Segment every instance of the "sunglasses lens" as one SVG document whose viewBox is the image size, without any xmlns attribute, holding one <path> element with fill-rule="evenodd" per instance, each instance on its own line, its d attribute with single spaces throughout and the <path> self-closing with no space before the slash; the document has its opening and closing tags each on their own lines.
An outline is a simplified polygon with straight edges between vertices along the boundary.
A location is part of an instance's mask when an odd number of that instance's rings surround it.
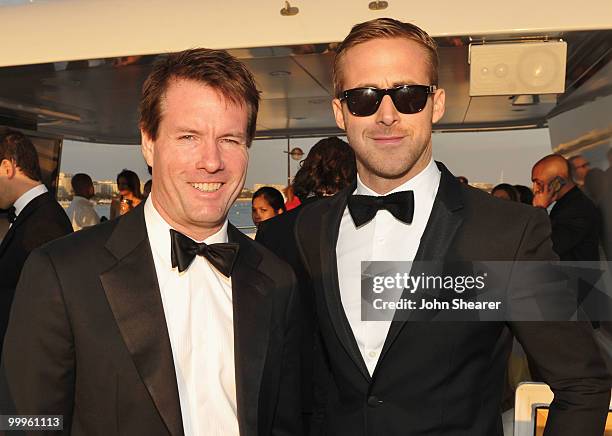
<svg viewBox="0 0 612 436">
<path fill-rule="evenodd" d="M 349 111 L 356 116 L 368 116 L 374 114 L 378 109 L 380 102 L 377 90 L 365 88 L 359 88 L 346 91 L 346 100 Z"/>
<path fill-rule="evenodd" d="M 420 112 L 426 106 L 428 95 L 427 87 L 421 86 L 407 86 L 405 87 L 397 88 L 392 95 L 393 102 L 398 111 L 404 114 L 412 114 Z"/>
<path fill-rule="evenodd" d="M 344 97 L 347 103 L 348 108 L 351 113 L 356 116 L 369 116 L 376 113 L 385 94 L 390 95 L 397 110 L 404 114 L 414 114 L 423 110 L 427 103 L 429 91 L 429 87 L 422 85 L 411 85 L 409 86 L 402 86 L 386 90 L 373 88 L 357 88 L 345 91 Z"/>
</svg>

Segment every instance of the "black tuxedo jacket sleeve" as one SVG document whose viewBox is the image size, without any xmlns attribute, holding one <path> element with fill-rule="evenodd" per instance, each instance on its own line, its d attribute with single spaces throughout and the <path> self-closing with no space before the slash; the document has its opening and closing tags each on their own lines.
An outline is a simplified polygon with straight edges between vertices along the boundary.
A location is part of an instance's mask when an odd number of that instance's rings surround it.
<svg viewBox="0 0 612 436">
<path fill-rule="evenodd" d="M 302 308 L 300 316 L 301 334 L 301 348 L 300 352 L 302 375 L 302 398 L 303 420 L 305 433 L 309 433 L 313 410 L 313 396 L 324 394 L 327 377 L 325 377 L 326 367 L 321 360 L 322 354 L 315 351 L 321 346 L 320 335 L 316 328 L 312 287 L 309 277 L 301 260 L 296 246 L 294 234 L 296 219 L 305 205 L 318 200 L 314 196 L 304 202 L 298 207 L 261 223 L 258 229 L 255 240 L 265 246 L 290 265 L 295 272 L 302 304 Z M 316 381 L 317 385 L 313 385 Z"/>
<path fill-rule="evenodd" d="M 183 430 L 173 357 L 151 251 L 146 232 L 143 205 L 118 219 L 86 229 L 33 252 L 27 262 L 17 289 L 6 338 L 2 364 L 10 404 L 18 414 L 62 414 L 65 418 L 65 435 L 183 435 Z M 238 422 L 241 436 L 290 435 L 301 434 L 299 394 L 299 331 L 296 313 L 300 310 L 294 275 L 288 266 L 230 225 L 228 229 L 229 240 L 241 244 L 232 277 L 237 405 Z"/>
<path fill-rule="evenodd" d="M 51 194 L 46 193 L 32 199 L 21 212 L 4 237 L 0 246 L 0 351 L 1 353 L 2 342 L 8 321 L 10 307 L 20 274 L 27 258 L 33 250 L 52 240 L 73 232 L 71 224 L 65 212 Z"/>
<path fill-rule="evenodd" d="M 353 186 L 336 195 L 306 207 L 297 219 L 297 245 L 313 283 L 318 324 L 324 343 L 323 350 L 332 375 L 319 434 L 338 436 L 410 436 L 414 435 L 477 436 L 502 435 L 501 402 L 506 367 L 511 343 L 508 328 L 515 334 L 554 392 L 546 435 L 601 436 L 610 397 L 610 380 L 588 324 L 571 322 L 566 323 L 436 322 L 392 322 L 374 373 L 370 375 L 364 362 L 343 309 L 338 284 L 336 246 L 341 218 Z M 496 199 L 478 190 L 458 183 L 443 165 L 438 164 L 443 176 L 428 223 L 416 255 L 416 260 L 490 260 L 495 261 L 556 259 L 550 238 L 550 225 L 546 214 L 528 206 Z"/>
</svg>

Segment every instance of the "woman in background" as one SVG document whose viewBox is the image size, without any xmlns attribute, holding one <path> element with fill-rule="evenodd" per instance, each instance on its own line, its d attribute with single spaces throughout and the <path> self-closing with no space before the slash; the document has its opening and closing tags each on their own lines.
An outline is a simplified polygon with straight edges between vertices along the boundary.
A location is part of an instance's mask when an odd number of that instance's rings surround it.
<svg viewBox="0 0 612 436">
<path fill-rule="evenodd" d="M 281 192 L 274 188 L 265 186 L 259 189 L 253 194 L 252 201 L 252 220 L 258 228 L 260 223 L 277 215 L 281 214 L 286 211 L 284 200 Z"/>
<path fill-rule="evenodd" d="M 312 147 L 305 160 L 301 162 L 301 167 L 295 175 L 292 186 L 294 193 L 302 203 L 326 196 L 333 195 L 353 182 L 356 176 L 356 170 L 354 153 L 346 142 L 337 137 L 330 137 L 321 140 Z"/>
<path fill-rule="evenodd" d="M 519 193 L 515 187 L 506 183 L 502 183 L 497 185 L 492 189 L 491 194 L 495 197 L 502 199 L 516 202 L 520 201 Z"/>
<path fill-rule="evenodd" d="M 112 219 L 120 215 L 127 213 L 139 204 L 143 198 L 141 191 L 140 179 L 136 173 L 128 169 L 124 169 L 117 175 L 117 183 L 119 194 L 119 196 L 114 198 L 111 203 L 110 218 Z"/>
</svg>

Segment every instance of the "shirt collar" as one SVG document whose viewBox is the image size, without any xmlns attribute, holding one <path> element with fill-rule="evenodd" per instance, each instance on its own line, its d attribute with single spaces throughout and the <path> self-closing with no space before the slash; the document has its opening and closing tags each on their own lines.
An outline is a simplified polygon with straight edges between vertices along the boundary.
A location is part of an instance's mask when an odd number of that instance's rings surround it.
<svg viewBox="0 0 612 436">
<path fill-rule="evenodd" d="M 145 202 L 144 210 L 146 227 L 148 236 L 152 251 L 163 260 L 166 265 L 171 265 L 171 260 L 170 255 L 171 251 L 170 230 L 172 228 L 159 213 L 153 204 L 151 195 Z M 195 242 L 204 242 L 207 244 L 220 243 L 224 243 L 228 242 L 228 232 L 227 234 L 228 223 L 227 218 L 219 231 L 202 241 Z"/>
<path fill-rule="evenodd" d="M 15 207 L 15 215 L 18 216 L 21 212 L 27 205 L 30 202 L 35 198 L 49 191 L 44 184 L 40 184 L 27 191 L 18 198 L 15 202 L 13 206 Z"/>
<path fill-rule="evenodd" d="M 433 159 L 430 159 L 428 165 L 419 173 L 406 182 L 390 191 L 386 195 L 396 192 L 406 191 L 411 190 L 415 192 L 415 195 L 427 195 L 428 197 L 435 198 L 441 174 Z M 382 196 L 365 185 L 361 180 L 358 173 L 357 178 L 357 187 L 353 194 L 361 195 Z"/>
</svg>

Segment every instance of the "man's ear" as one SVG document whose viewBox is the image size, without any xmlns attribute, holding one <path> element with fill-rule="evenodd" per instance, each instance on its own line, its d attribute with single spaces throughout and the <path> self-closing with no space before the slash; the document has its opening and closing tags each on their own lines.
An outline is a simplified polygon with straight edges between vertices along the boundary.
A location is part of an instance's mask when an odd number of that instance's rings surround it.
<svg viewBox="0 0 612 436">
<path fill-rule="evenodd" d="M 342 103 L 339 99 L 335 98 L 332 102 L 332 106 L 334 113 L 336 123 L 339 128 L 346 131 L 345 126 L 344 115 L 342 109 Z"/>
<path fill-rule="evenodd" d="M 444 114 L 445 110 L 445 90 L 440 88 L 435 91 L 433 99 L 432 123 L 436 123 L 441 119 Z"/>
<path fill-rule="evenodd" d="M 154 142 L 145 131 L 141 128 L 140 130 L 141 134 L 141 151 L 145 160 L 149 166 L 154 167 Z"/>
<path fill-rule="evenodd" d="M 9 178 L 13 178 L 15 176 L 16 172 L 16 166 L 11 160 L 7 159 L 3 159 L 0 163 L 0 174 L 5 177 Z"/>
</svg>

